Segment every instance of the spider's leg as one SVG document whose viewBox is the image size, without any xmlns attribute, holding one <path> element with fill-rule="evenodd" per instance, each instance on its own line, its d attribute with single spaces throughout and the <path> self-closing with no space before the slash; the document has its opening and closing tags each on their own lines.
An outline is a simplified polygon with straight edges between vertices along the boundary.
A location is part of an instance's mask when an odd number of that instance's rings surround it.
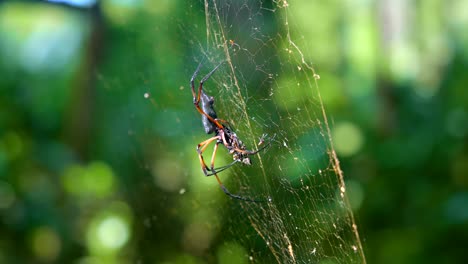
<svg viewBox="0 0 468 264">
<path fill-rule="evenodd" d="M 193 74 L 190 80 L 190 84 L 193 97 L 193 101 L 198 103 L 200 99 L 200 94 L 198 94 L 198 97 L 195 91 L 195 88 L 194 81 L 202 65 L 202 63 L 200 63 Z"/>
<path fill-rule="evenodd" d="M 225 131 L 221 131 L 219 136 L 221 140 L 221 142 L 217 142 L 213 153 L 211 166 L 212 167 L 207 170 L 212 172 L 209 173 L 204 175 L 209 176 L 215 175 L 214 174 L 225 170 L 232 166 L 236 163 L 240 161 L 239 160 L 235 160 L 231 163 L 227 165 L 218 168 L 214 168 L 214 164 L 215 154 L 217 150 L 218 146 L 218 144 L 223 143 L 224 146 L 229 149 L 228 147 L 229 145 L 226 139 L 226 134 L 223 132 Z"/>
<path fill-rule="evenodd" d="M 212 169 L 214 170 L 209 169 L 207 170 L 211 172 L 206 175 L 206 176 L 210 176 L 214 175 L 215 172 L 218 173 L 223 171 L 229 168 L 235 164 L 239 162 L 239 160 L 234 160 L 234 161 L 227 165 L 216 168 Z"/>
<path fill-rule="evenodd" d="M 238 148 L 234 148 L 235 151 L 243 154 L 250 155 L 254 155 L 263 150 L 271 144 L 271 141 L 269 142 L 257 150 L 253 151 L 249 150 L 243 150 Z"/>
<path fill-rule="evenodd" d="M 200 85 L 199 92 L 202 88 L 202 86 L 204 82 L 210 78 L 213 73 L 214 75 L 214 72 L 225 62 L 223 61 L 220 63 L 210 72 L 201 80 Z"/>
<path fill-rule="evenodd" d="M 238 148 L 234 148 L 235 151 L 243 154 L 250 155 L 254 155 L 263 150 L 269 146 L 270 146 L 273 140 L 276 136 L 275 134 L 269 141 L 269 142 L 265 144 L 260 148 L 255 151 L 247 150 L 242 150 Z M 264 137 L 267 135 L 265 134 L 261 137 L 259 145 L 263 144 L 264 140 Z"/>
<path fill-rule="evenodd" d="M 214 168 L 214 163 L 219 143 L 217 141 L 214 147 L 213 153 L 211 161 L 211 167 L 210 169 L 212 173 L 216 178 L 221 189 L 222 189 L 225 194 L 233 198 L 245 201 L 254 202 L 264 202 L 260 200 L 255 200 L 237 195 L 233 194 L 223 185 Z M 207 144 L 213 140 L 209 139 L 208 142 L 203 149 L 206 148 Z M 204 170 L 206 176 L 210 176 L 206 173 L 206 170 Z M 202 157 L 201 154 L 200 152 L 200 157 Z"/>
<path fill-rule="evenodd" d="M 208 173 L 208 169 L 203 157 L 203 153 L 206 149 L 209 144 L 215 140 L 219 140 L 219 136 L 215 136 L 202 142 L 197 145 L 197 151 L 198 153 L 201 166 L 204 173 L 206 176 Z"/>
<path fill-rule="evenodd" d="M 223 119 L 218 118 L 214 119 L 220 123 L 222 123 L 228 125 L 230 128 L 231 125 L 228 121 Z"/>
<path fill-rule="evenodd" d="M 209 176 L 211 176 L 215 174 L 225 170 L 232 166 L 239 161 L 237 160 L 236 160 L 229 164 L 218 168 L 214 168 L 214 164 L 216 155 L 218 148 L 218 144 L 219 146 L 220 142 L 217 142 L 215 145 L 214 150 L 212 156 L 211 163 L 211 167 L 207 170 L 211 172 L 204 175 Z"/>
<path fill-rule="evenodd" d="M 223 171 L 227 169 L 239 161 L 235 161 L 230 164 L 218 168 L 214 168 L 214 164 L 216 155 L 218 148 L 218 144 L 220 144 L 221 143 L 217 142 L 214 147 L 214 148 L 211 161 L 211 166 L 210 168 L 206 168 L 207 172 L 206 171 L 205 176 L 211 176 L 215 174 L 216 173 Z M 205 150 L 209 143 L 208 143 L 199 151 L 202 152 Z M 203 162 L 205 161 L 202 162 L 205 164 L 207 164 Z M 205 173 L 205 170 L 204 171 Z M 208 172 L 209 171 L 211 172 Z"/>
<path fill-rule="evenodd" d="M 203 110 L 200 106 L 201 95 L 203 87 L 203 83 L 214 73 L 221 64 L 220 64 L 213 69 L 208 75 L 204 77 L 200 83 L 198 91 L 198 95 L 197 92 L 196 94 L 194 81 L 202 65 L 202 63 L 200 63 L 192 76 L 190 80 L 190 84 L 193 97 L 193 103 L 200 114 L 204 116 L 211 122 L 217 126 L 218 128 L 222 128 L 222 125 L 212 117 Z"/>
<path fill-rule="evenodd" d="M 214 172 L 215 171 L 214 168 L 214 164 L 216 155 L 218 148 L 219 142 L 216 142 L 214 148 L 212 155 L 210 170 L 210 171 Z M 207 174 L 204 175 L 208 176 Z"/>
<path fill-rule="evenodd" d="M 222 183 L 220 179 L 216 173 L 215 171 L 213 175 L 215 176 L 220 187 L 226 195 L 227 195 L 235 199 L 251 202 L 267 202 L 263 200 L 255 200 L 241 196 L 234 194 L 231 193 Z"/>
</svg>

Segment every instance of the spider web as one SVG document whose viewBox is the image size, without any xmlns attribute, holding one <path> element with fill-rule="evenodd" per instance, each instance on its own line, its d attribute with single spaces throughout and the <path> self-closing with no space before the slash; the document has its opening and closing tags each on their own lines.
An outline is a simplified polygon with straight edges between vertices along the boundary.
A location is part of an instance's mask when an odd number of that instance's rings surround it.
<svg viewBox="0 0 468 264">
<path fill-rule="evenodd" d="M 254 166 L 236 166 L 220 174 L 229 188 L 244 196 L 271 197 L 272 203 L 252 203 L 227 200 L 225 206 L 239 205 L 241 209 L 232 209 L 228 216 L 219 215 L 223 222 L 221 240 L 225 242 L 232 240 L 247 251 L 251 261 L 263 263 L 267 260 L 279 263 L 308 263 L 328 260 L 339 263 L 360 263 L 365 262 L 355 222 L 348 201 L 342 173 L 332 145 L 328 123 L 318 87 L 319 76 L 305 58 L 292 33 L 295 29 L 289 27 L 288 1 L 277 1 L 268 7 L 259 2 L 247 1 L 213 1 L 205 0 L 204 7 L 206 28 L 205 39 L 190 37 L 204 56 L 199 61 L 207 60 L 205 72 L 221 61 L 227 61 L 206 84 L 207 92 L 215 97 L 215 107 L 220 118 L 227 119 L 247 146 L 254 147 L 263 133 L 268 133 L 272 143 L 270 147 L 253 158 Z M 217 164 L 230 162 L 228 156 L 222 161 L 218 160 Z M 195 175 L 205 181 L 211 180 Z"/>
<path fill-rule="evenodd" d="M 274 1 L 270 4 L 254 1 L 205 1 L 188 7 L 184 14 L 184 21 L 179 21 L 180 39 L 192 48 L 191 54 L 180 63 L 185 69 L 178 88 L 169 94 L 152 87 L 157 77 L 139 72 L 145 84 L 139 89 L 139 104 L 143 99 L 151 104 L 150 112 L 161 111 L 162 115 L 143 113 L 159 120 L 155 127 L 130 125 L 129 136 L 135 140 L 134 156 L 142 169 L 150 172 L 163 192 L 154 187 L 149 188 L 147 179 L 142 180 L 143 187 L 136 187 L 150 195 L 132 195 L 135 212 L 141 215 L 144 236 L 150 239 L 157 236 L 168 244 L 172 244 L 171 251 L 202 257 L 211 262 L 216 258 L 221 262 L 226 259 L 240 257 L 232 263 L 320 263 L 366 263 L 357 228 L 349 202 L 343 177 L 333 146 L 325 110 L 320 95 L 320 77 L 301 46 L 306 46 L 299 35 L 300 25 L 290 26 L 293 21 L 288 1 Z M 225 185 L 232 193 L 255 199 L 271 198 L 271 202 L 256 203 L 232 200 L 222 192 L 213 177 L 204 177 L 194 146 L 212 136 L 204 134 L 199 114 L 193 108 L 189 80 L 199 63 L 203 63 L 197 82 L 223 60 L 222 65 L 204 85 L 205 92 L 214 97 L 218 117 L 227 120 L 248 149 L 255 150 L 261 136 L 267 134 L 266 142 L 271 142 L 270 146 L 252 157 L 253 166 L 236 165 L 218 174 Z M 216 159 L 216 168 L 228 164 L 233 160 L 221 144 Z M 175 142 L 155 139 L 152 131 L 159 131 Z M 187 107 L 186 112 L 167 112 L 173 106 Z M 212 146 L 203 154 L 208 164 L 212 154 Z M 156 197 L 151 205 L 138 197 Z M 132 123 L 144 114 L 132 113 Z M 164 230 L 181 230 L 175 234 L 165 235 Z M 179 144 L 184 143 L 185 149 L 170 148 Z M 164 221 L 156 221 L 160 217 L 168 218 Z M 137 180 L 133 179 L 127 182 L 132 185 Z"/>
</svg>

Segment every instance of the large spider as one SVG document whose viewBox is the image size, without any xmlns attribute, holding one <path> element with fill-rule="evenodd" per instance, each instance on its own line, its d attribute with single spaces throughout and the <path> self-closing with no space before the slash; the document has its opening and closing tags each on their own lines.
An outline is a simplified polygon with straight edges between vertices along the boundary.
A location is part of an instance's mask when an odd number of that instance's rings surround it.
<svg viewBox="0 0 468 264">
<path fill-rule="evenodd" d="M 214 175 L 224 193 L 233 198 L 253 202 L 258 202 L 258 200 L 254 200 L 233 194 L 223 185 L 218 176 L 217 173 L 222 171 L 230 167 L 236 163 L 240 162 L 247 165 L 251 165 L 251 161 L 250 156 L 255 154 L 262 150 L 270 144 L 264 144 L 264 146 L 256 151 L 247 150 L 243 143 L 229 127 L 227 121 L 218 118 L 214 108 L 214 98 L 206 94 L 203 89 L 204 82 L 208 80 L 213 73 L 220 67 L 222 63 L 220 63 L 200 81 L 197 95 L 195 88 L 194 81 L 200 69 L 202 64 L 199 64 L 190 81 L 191 88 L 193 96 L 193 102 L 195 107 L 202 116 L 202 122 L 206 133 L 211 135 L 214 131 L 214 136 L 198 144 L 197 149 L 201 166 L 205 176 L 209 176 Z M 225 166 L 217 168 L 214 168 L 215 159 L 219 143 L 225 146 L 233 158 L 233 162 Z M 210 167 L 207 166 L 202 155 L 211 142 L 215 142 L 214 148 L 211 160 Z M 265 133 L 260 139 L 259 145 L 264 143 Z"/>
</svg>

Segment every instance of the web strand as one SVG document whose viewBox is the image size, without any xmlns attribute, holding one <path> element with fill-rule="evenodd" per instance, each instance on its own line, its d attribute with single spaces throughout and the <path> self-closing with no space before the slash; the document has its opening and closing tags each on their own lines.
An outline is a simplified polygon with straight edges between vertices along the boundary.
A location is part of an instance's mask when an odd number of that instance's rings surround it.
<svg viewBox="0 0 468 264">
<path fill-rule="evenodd" d="M 281 263 L 313 263 L 328 259 L 341 263 L 366 263 L 357 228 L 347 195 L 343 176 L 332 143 L 328 121 L 319 90 L 318 75 L 294 40 L 293 28 L 289 27 L 287 1 L 278 1 L 274 7 L 265 7 L 260 3 L 223 3 L 205 0 L 205 9 L 208 47 L 219 53 L 208 58 L 214 65 L 225 59 L 227 67 L 220 67 L 218 76 L 210 87 L 217 89 L 216 104 L 220 117 L 233 124 L 238 135 L 251 147 L 260 133 L 277 134 L 270 150 L 255 155 L 253 167 L 234 166 L 222 173 L 229 175 L 229 184 L 236 186 L 242 193 L 251 196 L 272 196 L 272 202 L 267 204 L 245 203 L 240 204 L 250 226 L 268 249 L 269 255 L 256 247 L 251 248 L 262 261 L 269 259 Z M 240 233 L 234 228 L 239 224 L 230 219 L 228 225 L 232 224 L 232 235 L 244 245 L 252 245 L 250 240 L 255 238 L 248 233 Z M 278 23 L 285 27 L 285 33 L 265 31 L 268 16 L 274 16 Z M 249 20 L 241 20 L 247 11 Z"/>
</svg>

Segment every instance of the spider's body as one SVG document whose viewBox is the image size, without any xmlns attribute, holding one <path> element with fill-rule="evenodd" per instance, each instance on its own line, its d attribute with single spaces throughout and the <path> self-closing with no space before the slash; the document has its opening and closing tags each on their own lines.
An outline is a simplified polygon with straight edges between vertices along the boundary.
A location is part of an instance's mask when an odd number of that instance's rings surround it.
<svg viewBox="0 0 468 264">
<path fill-rule="evenodd" d="M 202 89 L 201 92 L 200 100 L 201 104 L 201 108 L 207 115 L 213 119 L 217 119 L 217 115 L 214 109 L 214 99 L 212 96 L 208 96 Z M 202 116 L 202 122 L 206 133 L 209 134 L 213 133 L 216 130 L 217 126 L 212 122 L 210 120 L 207 116 L 203 115 Z"/>
<path fill-rule="evenodd" d="M 209 134 L 215 133 L 215 137 L 219 137 L 217 143 L 223 144 L 233 156 L 233 161 L 241 162 L 247 165 L 251 165 L 251 161 L 249 156 L 238 151 L 237 150 L 245 151 L 245 146 L 242 141 L 238 139 L 237 135 L 226 125 L 222 123 L 217 119 L 217 115 L 214 109 L 214 98 L 208 95 L 201 89 L 200 103 L 201 101 L 201 108 L 210 118 L 202 114 L 202 122 L 206 133 Z M 209 119 L 212 119 L 216 122 L 213 122 Z M 219 124 L 222 127 L 218 127 Z"/>
<path fill-rule="evenodd" d="M 266 147 L 266 145 L 256 151 L 247 150 L 243 143 L 229 127 L 227 122 L 221 119 L 218 119 L 214 106 L 214 98 L 206 94 L 203 90 L 203 84 L 218 68 L 221 64 L 217 66 L 201 80 L 198 90 L 198 95 L 195 90 L 194 81 L 201 67 L 201 63 L 197 68 L 192 77 L 190 83 L 192 91 L 194 105 L 198 111 L 202 116 L 202 122 L 206 133 L 210 134 L 214 133 L 214 136 L 204 141 L 197 145 L 197 150 L 204 175 L 209 176 L 214 175 L 216 178 L 220 186 L 226 194 L 234 198 L 249 201 L 256 201 L 232 194 L 227 190 L 221 182 L 217 174 L 218 173 L 230 167 L 236 163 L 240 162 L 247 165 L 251 165 L 250 155 L 254 155 L 259 151 Z M 233 158 L 233 162 L 220 168 L 214 168 L 214 162 L 217 149 L 219 144 L 224 145 Z M 207 167 L 202 154 L 210 143 L 215 141 L 214 151 L 212 156 L 210 169 Z M 263 143 L 263 136 L 260 141 L 259 145 Z"/>
<path fill-rule="evenodd" d="M 251 165 L 251 160 L 249 156 L 250 154 L 245 152 L 246 148 L 242 141 L 238 139 L 237 134 L 233 132 L 228 128 L 226 126 L 223 132 L 227 135 L 226 138 L 230 139 L 230 140 L 226 142 L 225 146 L 229 151 L 229 153 L 233 155 L 233 160 L 241 162 L 247 165 Z"/>
</svg>

